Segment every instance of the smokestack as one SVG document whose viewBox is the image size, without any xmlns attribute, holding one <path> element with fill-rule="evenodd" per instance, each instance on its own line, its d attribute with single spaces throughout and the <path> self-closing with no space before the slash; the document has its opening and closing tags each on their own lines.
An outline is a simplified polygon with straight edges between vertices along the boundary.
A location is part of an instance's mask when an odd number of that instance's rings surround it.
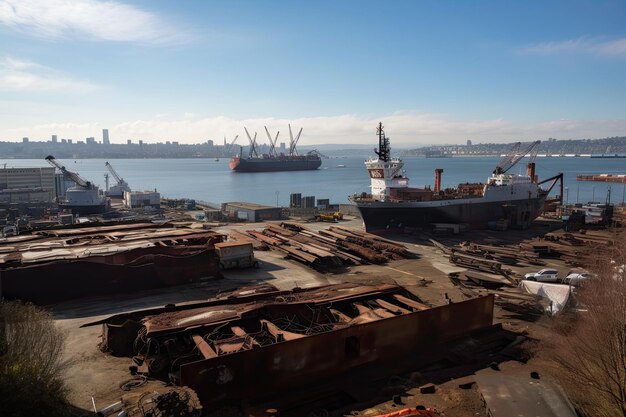
<svg viewBox="0 0 626 417">
<path fill-rule="evenodd" d="M 527 174 L 530 178 L 531 179 L 531 183 L 535 183 L 537 182 L 537 178 L 535 174 L 535 163 L 533 162 L 529 162 L 527 165 Z"/>
<path fill-rule="evenodd" d="M 441 182 L 442 174 L 444 170 L 440 168 L 436 168 L 438 169 L 435 169 L 435 176 L 434 191 L 435 193 L 439 193 L 441 189 Z"/>
</svg>

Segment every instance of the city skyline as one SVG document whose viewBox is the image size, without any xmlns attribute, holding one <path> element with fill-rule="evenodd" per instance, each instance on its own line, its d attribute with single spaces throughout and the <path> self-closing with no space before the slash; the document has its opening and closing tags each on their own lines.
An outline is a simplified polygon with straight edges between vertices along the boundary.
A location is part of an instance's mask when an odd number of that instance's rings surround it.
<svg viewBox="0 0 626 417">
<path fill-rule="evenodd" d="M 454 2 L 314 2 L 227 2 L 104 1 L 90 0 L 60 1 L 0 0 L 0 33 L 4 41 L 0 47 L 0 140 L 19 141 L 23 137 L 47 139 L 52 135 L 81 141 L 109 128 L 112 143 L 125 143 L 129 139 L 193 143 L 245 135 L 242 127 L 262 134 L 264 125 L 280 134 L 288 142 L 287 124 L 304 128 L 301 144 L 372 144 L 377 121 L 382 121 L 395 145 L 404 147 L 443 143 L 526 141 L 545 138 L 574 139 L 622 136 L 626 133 L 626 39 L 624 2 Z"/>
</svg>

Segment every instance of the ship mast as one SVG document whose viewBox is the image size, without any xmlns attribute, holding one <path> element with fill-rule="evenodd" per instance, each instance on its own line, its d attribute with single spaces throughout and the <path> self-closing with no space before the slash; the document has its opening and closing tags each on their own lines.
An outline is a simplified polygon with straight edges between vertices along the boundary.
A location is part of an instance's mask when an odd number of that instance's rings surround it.
<svg viewBox="0 0 626 417">
<path fill-rule="evenodd" d="M 389 162 L 390 158 L 390 146 L 389 139 L 385 136 L 383 128 L 382 121 L 377 128 L 377 132 L 379 141 L 378 149 L 373 150 L 378 156 L 381 161 L 385 162 Z"/>
</svg>

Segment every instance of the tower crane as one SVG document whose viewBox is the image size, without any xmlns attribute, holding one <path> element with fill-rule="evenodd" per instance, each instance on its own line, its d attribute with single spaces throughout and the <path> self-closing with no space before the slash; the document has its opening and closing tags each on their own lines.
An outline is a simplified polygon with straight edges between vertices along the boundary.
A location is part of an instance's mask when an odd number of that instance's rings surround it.
<svg viewBox="0 0 626 417">
<path fill-rule="evenodd" d="M 123 197 L 124 192 L 130 192 L 131 190 L 128 184 L 114 169 L 111 164 L 107 161 L 105 165 L 110 173 L 117 183 L 107 190 L 108 195 L 114 197 L 112 196 L 119 197 Z"/>
<path fill-rule="evenodd" d="M 303 128 L 301 128 L 297 135 L 295 139 L 294 139 L 292 131 L 290 124 L 289 123 L 290 143 L 289 156 L 297 156 L 298 154 L 296 147 L 297 144 L 300 138 Z"/>
<path fill-rule="evenodd" d="M 55 167 L 61 171 L 67 179 L 71 180 L 78 186 L 87 189 L 95 188 L 92 183 L 83 179 L 76 173 L 68 170 L 61 164 L 58 161 L 54 156 L 50 155 L 45 158 L 45 159 L 51 166 Z"/>
<path fill-rule="evenodd" d="M 509 153 L 500 161 L 496 167 L 493 172 L 494 175 L 503 174 L 505 173 L 518 163 L 518 162 L 528 154 L 531 153 L 531 161 L 533 164 L 536 157 L 537 151 L 532 151 L 542 142 L 538 141 L 535 141 L 522 151 L 520 153 L 521 142 L 516 142 Z"/>
</svg>

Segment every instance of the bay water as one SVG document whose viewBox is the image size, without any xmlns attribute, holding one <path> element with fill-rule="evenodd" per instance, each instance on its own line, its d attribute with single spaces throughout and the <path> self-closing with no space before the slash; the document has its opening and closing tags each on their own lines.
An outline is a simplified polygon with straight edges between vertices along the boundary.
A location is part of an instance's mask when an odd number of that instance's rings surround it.
<svg viewBox="0 0 626 417">
<path fill-rule="evenodd" d="M 332 203 L 347 203 L 349 195 L 369 190 L 370 181 L 364 164 L 367 155 L 356 155 L 352 157 L 323 159 L 320 169 L 313 171 L 255 173 L 241 173 L 229 171 L 228 159 L 223 158 L 219 160 L 199 158 L 184 159 L 69 159 L 60 161 L 69 169 L 104 188 L 105 161 L 109 162 L 128 183 L 133 190 L 158 190 L 166 198 L 189 198 L 218 204 L 231 201 L 243 201 L 275 206 L 288 206 L 290 193 L 300 193 L 304 196 L 314 196 L 318 199 L 329 198 Z M 626 173 L 626 159 L 603 159 L 583 157 L 541 157 L 535 160 L 540 181 L 563 171 L 565 188 L 564 197 L 569 203 L 606 202 L 607 190 L 611 188 L 611 201 L 617 203 L 624 202 L 626 188 L 624 184 L 593 182 L 577 182 L 576 174 Z M 404 157 L 404 172 L 410 179 L 410 186 L 421 187 L 434 184 L 434 168 L 444 169 L 442 183 L 444 187 L 452 187 L 464 182 L 485 182 L 499 161 L 500 157 L 464 157 L 442 158 Z M 0 166 L 15 167 L 43 167 L 48 165 L 45 160 L 25 159 L 0 159 Z M 510 173 L 524 173 L 527 159 L 523 159 L 520 163 L 511 169 Z M 111 185 L 115 183 L 114 178 L 109 179 Z M 556 188 L 552 194 L 559 193 Z"/>
</svg>

